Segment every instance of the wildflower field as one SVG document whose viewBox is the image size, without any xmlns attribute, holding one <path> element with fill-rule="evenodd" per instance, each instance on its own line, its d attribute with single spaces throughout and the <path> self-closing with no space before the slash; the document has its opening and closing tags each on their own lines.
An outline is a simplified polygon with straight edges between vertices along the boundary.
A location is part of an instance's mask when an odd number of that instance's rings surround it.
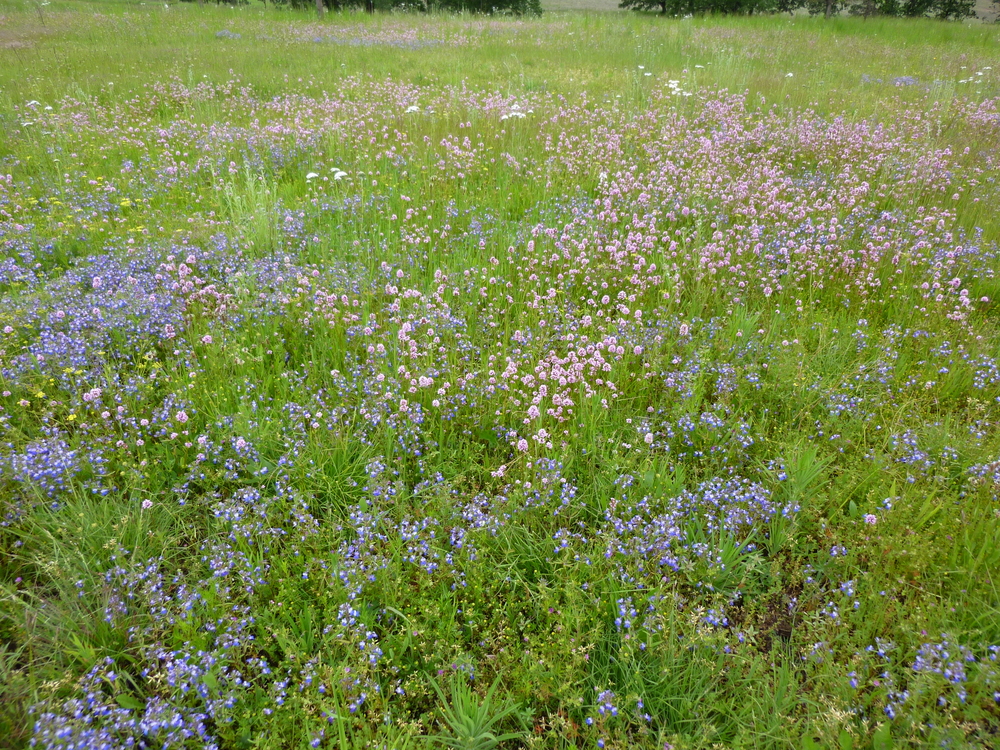
<svg viewBox="0 0 1000 750">
<path fill-rule="evenodd" d="M 996 747 L 1000 742 L 1000 314 L 1000 27 L 848 18 L 667 19 L 653 16 L 550 14 L 537 19 L 331 14 L 324 19 L 258 6 L 9 1 L 0 13 L 0 747 L 54 748 L 793 748 Z"/>
</svg>

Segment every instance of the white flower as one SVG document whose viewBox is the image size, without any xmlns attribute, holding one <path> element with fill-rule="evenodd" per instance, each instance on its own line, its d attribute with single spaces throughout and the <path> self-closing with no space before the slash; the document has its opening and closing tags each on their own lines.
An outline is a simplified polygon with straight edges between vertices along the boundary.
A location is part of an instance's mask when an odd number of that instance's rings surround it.
<svg viewBox="0 0 1000 750">
<path fill-rule="evenodd" d="M 334 170 L 333 179 L 336 181 L 342 180 L 343 178 L 347 177 L 347 173 L 337 169 Z"/>
<path fill-rule="evenodd" d="M 411 105 L 404 111 L 407 113 L 416 113 L 420 111 L 420 107 L 417 105 Z"/>
<path fill-rule="evenodd" d="M 306 181 L 311 180 L 316 178 L 320 175 L 314 172 L 309 172 L 306 176 Z"/>
<path fill-rule="evenodd" d="M 792 76 L 795 75 L 791 72 L 788 72 L 785 77 L 788 78 L 794 77 Z"/>
</svg>

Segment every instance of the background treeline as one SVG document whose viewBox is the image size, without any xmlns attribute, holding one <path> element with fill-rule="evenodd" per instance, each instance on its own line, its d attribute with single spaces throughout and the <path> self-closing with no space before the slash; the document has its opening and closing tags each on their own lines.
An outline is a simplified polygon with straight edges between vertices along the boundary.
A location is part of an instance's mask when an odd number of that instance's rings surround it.
<svg viewBox="0 0 1000 750">
<path fill-rule="evenodd" d="M 840 14 L 848 14 L 856 16 L 929 17 L 952 20 L 959 20 L 975 16 L 975 0 L 621 0 L 620 7 L 626 9 L 653 10 L 670 15 L 725 14 L 788 13 L 804 10 L 813 15 L 824 15 L 828 17 Z"/>
<path fill-rule="evenodd" d="M 331 11 L 359 9 L 371 12 L 379 11 L 398 10 L 489 13 L 502 13 L 518 15 L 541 14 L 542 10 L 540 0 L 318 0 L 263 0 L 268 4 L 295 8 L 312 9 L 320 5 Z M 250 0 L 216 0 L 216 2 L 231 4 L 249 4 Z M 184 0 L 192 3 L 196 0 Z"/>
<path fill-rule="evenodd" d="M 927 17 L 949 20 L 960 20 L 976 16 L 975 10 L 976 0 L 621 0 L 619 8 L 643 11 L 658 11 L 664 14 L 678 16 L 702 14 L 735 14 L 740 15 L 807 12 L 811 15 L 833 16 L 843 14 L 866 17 L 881 16 L 918 18 Z M 279 6 L 283 5 L 295 8 L 324 8 L 332 11 L 354 9 L 376 11 L 399 10 L 523 14 L 540 14 L 542 10 L 540 0 L 263 0 Z M 251 0 L 216 0 L 216 2 L 247 4 Z"/>
</svg>

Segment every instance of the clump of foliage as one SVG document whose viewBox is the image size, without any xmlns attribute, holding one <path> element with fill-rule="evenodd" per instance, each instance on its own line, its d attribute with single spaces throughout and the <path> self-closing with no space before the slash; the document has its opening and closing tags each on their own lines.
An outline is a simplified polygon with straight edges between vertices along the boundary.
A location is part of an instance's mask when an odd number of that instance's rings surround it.
<svg viewBox="0 0 1000 750">
<path fill-rule="evenodd" d="M 803 9 L 814 15 L 832 16 L 842 14 L 867 17 L 875 16 L 913 18 L 930 17 L 946 20 L 960 20 L 976 16 L 974 0 L 861 0 L 621 0 L 620 8 L 647 11 L 658 11 L 663 14 L 677 16 L 701 14 L 726 14 L 745 15 L 775 13 L 793 13 Z"/>
</svg>

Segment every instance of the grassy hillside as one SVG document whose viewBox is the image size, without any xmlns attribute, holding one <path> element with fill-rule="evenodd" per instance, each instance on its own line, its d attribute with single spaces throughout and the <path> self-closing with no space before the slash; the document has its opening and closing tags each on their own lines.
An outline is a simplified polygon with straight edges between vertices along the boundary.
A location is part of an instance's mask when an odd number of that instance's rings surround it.
<svg viewBox="0 0 1000 750">
<path fill-rule="evenodd" d="M 992 747 L 1000 730 L 1000 432 L 999 279 L 1000 27 L 929 22 L 811 18 L 667 19 L 626 14 L 553 14 L 531 19 L 296 14 L 261 8 L 58 1 L 9 4 L 0 13 L 0 746 L 60 748 L 119 747 L 797 748 Z"/>
</svg>

